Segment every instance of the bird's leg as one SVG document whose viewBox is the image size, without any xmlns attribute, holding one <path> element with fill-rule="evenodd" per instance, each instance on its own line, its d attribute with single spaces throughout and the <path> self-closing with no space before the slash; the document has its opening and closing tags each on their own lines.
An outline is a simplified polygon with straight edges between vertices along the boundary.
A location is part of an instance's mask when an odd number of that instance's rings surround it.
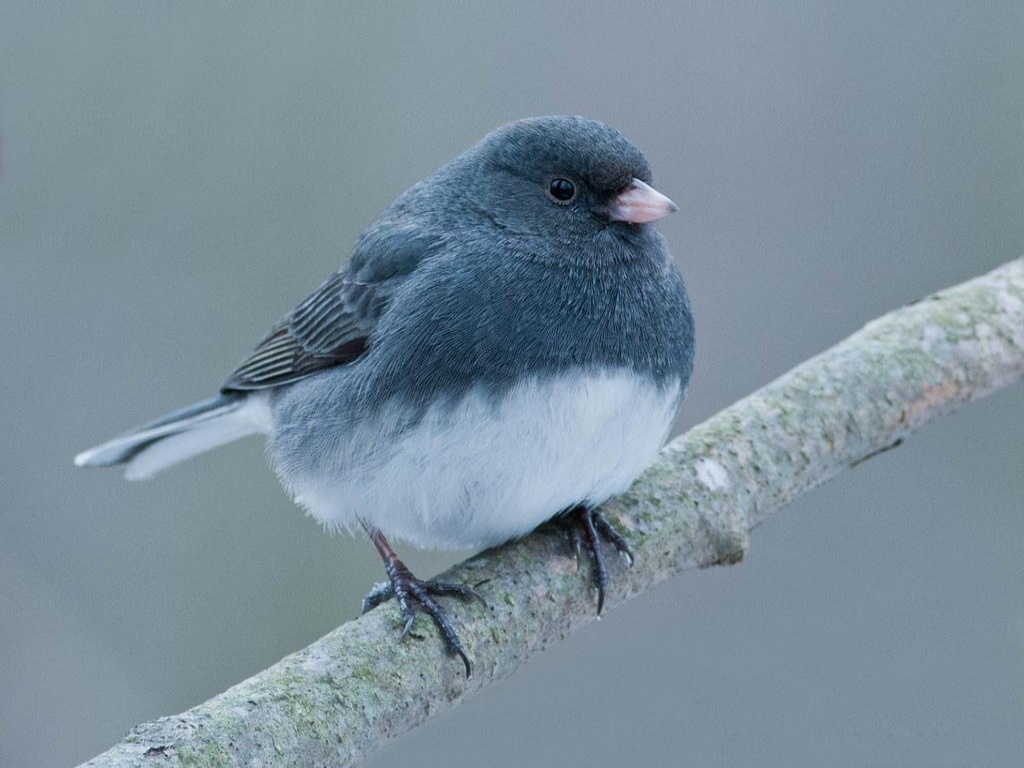
<svg viewBox="0 0 1024 768">
<path fill-rule="evenodd" d="M 404 620 L 402 638 L 410 633 L 417 612 L 422 612 L 430 616 L 442 636 L 446 650 L 452 656 L 458 655 L 464 663 L 467 679 L 471 676 L 471 663 L 445 610 L 434 598 L 439 597 L 455 597 L 464 601 L 478 599 L 483 603 L 483 598 L 468 586 L 431 580 L 423 581 L 416 578 L 399 558 L 383 534 L 365 523 L 363 525 L 384 562 L 389 581 L 375 586 L 363 600 L 362 611 L 366 613 L 382 603 L 394 597 L 398 603 Z"/>
<path fill-rule="evenodd" d="M 564 524 L 569 530 L 570 544 L 574 551 L 578 564 L 582 545 L 585 544 L 593 559 L 594 567 L 593 579 L 598 592 L 597 612 L 599 616 L 603 609 L 606 588 L 610 579 L 604 557 L 602 540 L 611 543 L 619 554 L 625 558 L 630 567 L 634 562 L 633 554 L 626 540 L 602 514 L 584 505 L 577 505 L 569 510 L 563 518 Z"/>
</svg>

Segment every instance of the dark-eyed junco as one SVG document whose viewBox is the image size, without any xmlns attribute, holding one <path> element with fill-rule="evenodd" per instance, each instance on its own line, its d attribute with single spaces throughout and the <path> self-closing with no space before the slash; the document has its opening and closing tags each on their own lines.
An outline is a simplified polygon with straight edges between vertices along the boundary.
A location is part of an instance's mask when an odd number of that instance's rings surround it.
<svg viewBox="0 0 1024 768">
<path fill-rule="evenodd" d="M 389 578 L 364 600 L 364 610 L 396 596 L 408 631 L 418 610 L 432 616 L 450 653 L 470 662 L 437 596 L 473 597 L 468 587 L 416 579 L 392 550 L 389 537 L 432 549 L 491 546 L 526 533 L 559 514 L 594 557 L 599 611 L 608 577 L 601 551 L 602 538 L 628 557 L 626 542 L 593 507 L 628 487 L 662 446 L 690 378 L 694 351 L 694 326 L 682 279 L 652 222 L 676 210 L 674 203 L 653 189 L 645 156 L 614 128 L 578 116 L 527 118 L 504 126 L 397 198 L 360 237 L 350 261 L 277 325 L 225 382 L 218 396 L 173 413 L 76 456 L 78 466 L 124 465 L 127 479 L 146 479 L 191 456 L 250 434 L 265 433 L 279 479 L 300 505 L 327 528 L 364 528 L 384 560 Z"/>
</svg>

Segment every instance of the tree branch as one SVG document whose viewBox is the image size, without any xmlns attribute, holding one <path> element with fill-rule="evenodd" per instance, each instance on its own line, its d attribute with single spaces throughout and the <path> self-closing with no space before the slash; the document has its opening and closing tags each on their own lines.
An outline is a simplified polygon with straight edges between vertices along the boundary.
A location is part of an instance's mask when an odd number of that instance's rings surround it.
<svg viewBox="0 0 1024 768">
<path fill-rule="evenodd" d="M 627 494 L 606 505 L 604 510 L 618 520 L 638 558 L 631 570 L 616 561 L 607 603 L 610 607 L 685 569 L 740 561 L 748 544 L 748 531 L 784 504 L 842 471 L 894 445 L 931 419 L 1009 385 L 1024 376 L 1024 260 L 1017 259 L 984 276 L 892 312 L 673 441 Z M 89 766 L 166 765 L 352 765 L 384 741 L 457 704 L 473 692 L 511 674 L 528 657 L 594 619 L 594 595 L 559 533 L 541 531 L 522 540 L 479 555 L 450 570 L 443 579 L 475 585 L 489 606 L 458 605 L 459 633 L 474 658 L 475 677 L 465 680 L 461 663 L 446 658 L 432 625 L 420 619 L 416 630 L 426 637 L 398 642 L 399 616 L 391 604 L 340 627 L 303 650 L 183 714 L 140 725 L 112 749 L 88 762 Z"/>
</svg>

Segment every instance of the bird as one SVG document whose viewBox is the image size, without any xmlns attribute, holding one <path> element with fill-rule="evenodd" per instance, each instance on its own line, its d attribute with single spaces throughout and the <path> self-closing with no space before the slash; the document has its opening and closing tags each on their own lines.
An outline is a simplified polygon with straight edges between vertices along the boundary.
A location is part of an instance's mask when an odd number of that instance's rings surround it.
<svg viewBox="0 0 1024 768">
<path fill-rule="evenodd" d="M 188 458 L 251 434 L 266 435 L 271 466 L 294 501 L 327 530 L 365 531 L 384 563 L 388 580 L 376 585 L 362 603 L 365 612 L 393 598 L 400 605 L 403 638 L 419 613 L 430 616 L 449 656 L 461 658 L 468 679 L 472 663 L 440 598 L 479 599 L 470 586 L 416 578 L 394 550 L 392 540 L 427 549 L 486 548 L 523 536 L 549 520 L 565 526 L 578 561 L 583 544 L 589 552 L 599 615 L 609 579 L 604 542 L 632 564 L 629 543 L 597 507 L 628 488 L 662 447 L 688 387 L 694 363 L 694 321 L 685 285 L 665 240 L 652 224 L 679 207 L 653 188 L 649 160 L 623 133 L 597 120 L 576 116 L 543 116 L 508 122 L 396 198 L 359 237 L 348 261 L 276 325 L 228 377 L 215 397 L 172 412 L 77 455 L 74 463 L 84 467 L 123 465 L 127 480 L 147 479 Z"/>
</svg>

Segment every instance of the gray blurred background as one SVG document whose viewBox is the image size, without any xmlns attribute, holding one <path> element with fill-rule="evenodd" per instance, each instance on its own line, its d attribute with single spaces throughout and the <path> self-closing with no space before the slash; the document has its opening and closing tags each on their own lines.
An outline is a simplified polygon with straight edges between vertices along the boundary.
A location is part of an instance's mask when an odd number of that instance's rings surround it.
<svg viewBox="0 0 1024 768">
<path fill-rule="evenodd" d="M 661 1 L 594 4 L 312 4 L 4 3 L 0 28 L 0 360 L 0 499 L 0 765 L 46 766 L 76 763 L 111 745 L 134 723 L 193 706 L 356 615 L 360 597 L 383 572 L 367 542 L 325 535 L 284 497 L 254 440 L 218 451 L 147 484 L 126 484 L 115 471 L 77 471 L 74 453 L 143 420 L 210 394 L 268 328 L 344 260 L 360 230 L 402 190 L 506 120 L 529 115 L 578 112 L 618 126 L 649 154 L 660 188 L 683 208 L 662 225 L 687 279 L 699 321 L 698 368 L 679 428 L 693 425 L 892 308 L 993 268 L 1024 251 L 1024 3 L 1010 2 L 722 3 Z M 961 411 L 797 502 L 754 533 L 750 557 L 741 565 L 685 575 L 614 611 L 476 699 L 381 750 L 372 765 L 1012 765 L 1024 755 L 1024 394 L 1019 386 Z M 413 570 L 427 575 L 466 555 L 407 552 Z"/>
</svg>

